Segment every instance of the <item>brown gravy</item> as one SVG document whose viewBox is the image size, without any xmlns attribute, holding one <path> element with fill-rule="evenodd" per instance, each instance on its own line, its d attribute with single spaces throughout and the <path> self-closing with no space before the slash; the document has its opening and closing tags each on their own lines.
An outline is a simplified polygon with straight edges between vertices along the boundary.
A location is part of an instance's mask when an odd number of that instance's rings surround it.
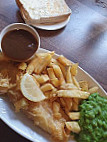
<svg viewBox="0 0 107 142">
<path fill-rule="evenodd" d="M 38 43 L 34 36 L 29 32 L 25 30 L 21 29 L 17 29 L 13 30 L 9 32 L 3 37 L 1 45 L 3 53 L 8 57 L 14 60 L 22 61 L 25 60 L 29 59 L 36 51 L 38 47 Z"/>
</svg>

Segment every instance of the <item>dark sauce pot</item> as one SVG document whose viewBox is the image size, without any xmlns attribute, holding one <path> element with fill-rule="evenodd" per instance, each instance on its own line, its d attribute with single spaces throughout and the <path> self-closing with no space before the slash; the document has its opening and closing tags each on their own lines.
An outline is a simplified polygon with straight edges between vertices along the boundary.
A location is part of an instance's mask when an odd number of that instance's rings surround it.
<svg viewBox="0 0 107 142">
<path fill-rule="evenodd" d="M 20 23 L 16 23 L 9 25 L 3 29 L 0 35 L 0 49 L 3 53 L 5 57 L 11 60 L 17 61 L 20 62 L 26 61 L 32 59 L 35 54 L 39 48 L 40 46 L 40 38 L 36 30 L 30 26 L 26 24 Z"/>
</svg>

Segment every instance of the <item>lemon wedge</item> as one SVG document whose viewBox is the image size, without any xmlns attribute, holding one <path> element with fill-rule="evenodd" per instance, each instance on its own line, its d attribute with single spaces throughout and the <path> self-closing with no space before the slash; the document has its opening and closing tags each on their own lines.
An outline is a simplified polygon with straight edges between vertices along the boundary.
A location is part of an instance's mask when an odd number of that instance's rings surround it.
<svg viewBox="0 0 107 142">
<path fill-rule="evenodd" d="M 46 98 L 43 93 L 40 89 L 36 83 L 36 82 L 33 78 L 32 76 L 27 73 L 22 77 L 22 79 L 20 84 L 21 90 L 21 91 L 24 96 L 25 97 L 29 100 L 35 102 L 39 102 L 45 99 L 46 99 Z"/>
</svg>

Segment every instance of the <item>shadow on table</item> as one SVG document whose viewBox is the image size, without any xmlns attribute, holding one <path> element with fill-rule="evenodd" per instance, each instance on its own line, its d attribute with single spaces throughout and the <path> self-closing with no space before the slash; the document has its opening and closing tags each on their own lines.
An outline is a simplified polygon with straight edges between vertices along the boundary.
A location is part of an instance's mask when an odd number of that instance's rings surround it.
<svg viewBox="0 0 107 142">
<path fill-rule="evenodd" d="M 24 23 L 25 23 L 23 19 L 19 10 L 17 10 L 16 13 L 17 22 Z"/>
<path fill-rule="evenodd" d="M 103 37 L 106 33 L 107 35 L 107 20 L 106 20 L 102 22 L 97 23 L 99 22 L 95 23 L 95 22 L 91 24 L 89 30 L 87 30 L 87 36 L 89 36 L 88 40 L 89 38 L 89 40 L 84 42 L 82 45 L 82 47 L 84 47 L 90 50 L 91 48 L 95 48 L 99 46 L 98 45 L 100 44 L 101 40 L 103 40 Z M 107 43 L 107 40 L 106 41 Z"/>
<path fill-rule="evenodd" d="M 9 24 L 10 24 L 9 19 L 8 17 L 2 14 L 0 14 L 0 31 L 4 28 Z"/>
<path fill-rule="evenodd" d="M 63 31 L 65 28 L 64 26 L 64 28 L 57 30 L 53 30 L 47 31 L 49 30 L 43 30 L 37 29 L 37 30 L 41 37 L 53 37 L 58 35 L 63 32 Z"/>
</svg>

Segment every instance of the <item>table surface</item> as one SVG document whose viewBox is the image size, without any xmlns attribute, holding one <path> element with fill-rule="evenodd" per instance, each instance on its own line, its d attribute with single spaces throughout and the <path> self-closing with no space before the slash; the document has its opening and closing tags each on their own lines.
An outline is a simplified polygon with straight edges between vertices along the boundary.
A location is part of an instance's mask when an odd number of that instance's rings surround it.
<svg viewBox="0 0 107 142">
<path fill-rule="evenodd" d="M 74 62 L 79 62 L 79 65 L 92 76 L 96 79 L 103 88 L 107 91 L 107 0 L 66 0 L 67 3 L 72 10 L 72 13 L 70 21 L 65 28 L 55 31 L 49 31 L 41 30 L 37 29 L 38 32 L 41 38 L 41 48 L 44 48 L 49 50 L 54 51 L 59 54 L 62 54 Z M 19 10 L 15 2 L 15 0 L 0 0 L 0 31 L 6 26 L 11 23 L 18 22 L 24 22 L 22 18 L 21 17 Z M 30 141 L 22 137 L 9 128 L 9 127 L 0 120 L 0 141 L 3 142 L 8 142 L 6 141 L 15 142 L 28 142 Z"/>
</svg>

